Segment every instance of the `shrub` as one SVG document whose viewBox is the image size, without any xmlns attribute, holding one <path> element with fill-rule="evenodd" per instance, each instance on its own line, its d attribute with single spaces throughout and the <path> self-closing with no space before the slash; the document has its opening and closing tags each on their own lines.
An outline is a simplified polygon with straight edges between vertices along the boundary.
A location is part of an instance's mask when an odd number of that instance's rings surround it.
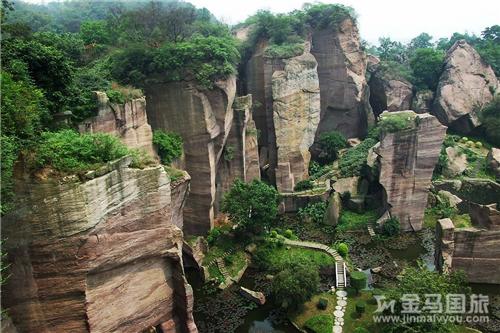
<svg viewBox="0 0 500 333">
<path fill-rule="evenodd" d="M 399 220 L 395 217 L 391 217 L 384 222 L 382 229 L 383 229 L 383 233 L 388 236 L 394 236 L 399 234 L 400 232 L 400 224 Z"/>
<path fill-rule="evenodd" d="M 292 266 L 283 270 L 274 277 L 271 288 L 274 299 L 281 301 L 282 306 L 286 308 L 295 308 L 311 297 L 318 289 L 320 280 L 318 271 L 310 269 L 310 267 L 306 265 L 292 265 Z"/>
<path fill-rule="evenodd" d="M 482 148 L 483 146 L 484 145 L 480 142 L 479 141 L 475 142 L 475 147 L 478 148 Z"/>
<path fill-rule="evenodd" d="M 292 230 L 288 229 L 286 231 L 285 229 L 284 235 L 283 233 L 284 237 L 285 237 L 289 239 L 293 238 L 294 235 L 293 234 Z"/>
<path fill-rule="evenodd" d="M 309 179 L 304 180 L 300 181 L 294 186 L 294 191 L 300 192 L 298 191 L 304 191 L 312 189 L 314 187 L 314 183 Z"/>
<path fill-rule="evenodd" d="M 466 144 L 467 147 L 472 148 L 475 146 L 474 142 L 472 141 L 467 141 Z"/>
<path fill-rule="evenodd" d="M 360 314 L 364 313 L 366 309 L 366 302 L 361 300 L 356 302 L 355 307 L 357 313 Z"/>
<path fill-rule="evenodd" d="M 327 308 L 328 304 L 328 300 L 323 298 L 320 298 L 317 304 L 317 308 L 321 310 L 325 310 Z"/>
<path fill-rule="evenodd" d="M 321 165 L 317 162 L 315 161 L 311 161 L 309 165 L 309 176 L 310 174 L 309 180 L 313 181 L 321 177 L 326 174 L 332 170 L 332 166 L 330 165 Z"/>
<path fill-rule="evenodd" d="M 277 238 L 278 234 L 276 230 L 272 230 L 270 233 L 270 237 L 273 238 Z"/>
<path fill-rule="evenodd" d="M 366 160 L 368 153 L 369 149 L 374 146 L 377 142 L 375 139 L 368 138 L 355 147 L 348 149 L 346 153 L 344 153 L 339 161 L 339 166 L 341 177 L 348 177 L 357 176 L 361 175 L 362 169 L 366 164 Z"/>
<path fill-rule="evenodd" d="M 329 163 L 337 159 L 339 150 L 347 147 L 347 141 L 345 137 L 341 133 L 337 131 L 331 131 L 333 132 L 324 133 L 320 136 L 319 145 L 322 151 L 321 152 L 319 158 L 322 163 L 325 164 Z"/>
<path fill-rule="evenodd" d="M 161 130 L 155 130 L 153 133 L 153 143 L 157 146 L 159 155 L 161 159 L 162 163 L 167 164 L 171 163 L 182 155 L 182 148 L 183 144 L 182 139 L 178 134 L 172 132 L 168 132 Z"/>
<path fill-rule="evenodd" d="M 352 287 L 355 288 L 358 293 L 359 293 L 359 291 L 365 288 L 366 288 L 367 278 L 366 274 L 363 272 L 355 271 L 350 274 L 350 282 Z"/>
<path fill-rule="evenodd" d="M 171 182 L 174 182 L 184 177 L 184 172 L 181 170 L 168 166 L 164 166 L 165 171 L 166 171 L 170 178 Z"/>
<path fill-rule="evenodd" d="M 381 116 L 378 124 L 382 130 L 389 133 L 393 133 L 404 130 L 412 128 L 415 124 L 415 115 L 407 113 L 385 113 L 381 115 Z"/>
<path fill-rule="evenodd" d="M 300 208 L 298 212 L 298 216 L 303 219 L 308 218 L 310 218 L 313 222 L 318 223 L 322 223 L 323 221 L 324 215 L 327 207 L 325 202 L 317 202 L 315 203 L 309 203 L 306 207 L 302 208 Z"/>
<path fill-rule="evenodd" d="M 336 249 L 339 254 L 340 255 L 344 258 L 346 258 L 348 254 L 349 249 L 347 244 L 345 243 L 341 243 L 337 245 L 337 249 Z"/>
<path fill-rule="evenodd" d="M 269 45 L 264 52 L 264 56 L 270 58 L 291 58 L 302 54 L 304 50 L 304 43 L 289 44 L 291 43 L 285 43 L 280 45 L 274 44 Z"/>
<path fill-rule="evenodd" d="M 227 265 L 231 265 L 233 264 L 235 260 L 234 255 L 230 254 L 232 255 L 228 255 L 224 257 L 224 263 Z"/>
<path fill-rule="evenodd" d="M 332 315 L 324 314 L 320 314 L 322 315 L 317 315 L 310 318 L 304 323 L 304 326 L 308 332 L 317 333 L 331 333 L 333 329 L 333 320 L 331 316 Z"/>
<path fill-rule="evenodd" d="M 65 130 L 57 132 L 45 132 L 41 134 L 40 141 L 35 149 L 32 163 L 35 168 L 50 167 L 57 171 L 73 173 L 85 171 L 93 169 L 107 162 L 115 160 L 132 152 L 116 137 L 108 134 L 99 133 L 91 134 L 80 134 L 72 130 Z"/>
</svg>

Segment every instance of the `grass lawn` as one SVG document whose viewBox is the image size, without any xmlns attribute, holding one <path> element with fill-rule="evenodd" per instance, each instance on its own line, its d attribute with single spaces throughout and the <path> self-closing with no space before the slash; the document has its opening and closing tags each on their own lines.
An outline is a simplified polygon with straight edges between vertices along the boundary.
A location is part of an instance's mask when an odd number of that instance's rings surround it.
<svg viewBox="0 0 500 333">
<path fill-rule="evenodd" d="M 297 326 L 303 329 L 306 321 L 312 317 L 319 315 L 325 314 L 332 315 L 334 311 L 336 303 L 336 295 L 329 293 L 323 293 L 318 295 L 313 296 L 309 301 L 305 303 L 297 310 L 289 313 L 290 320 L 294 322 Z M 317 304 L 320 298 L 328 299 L 328 305 L 326 309 L 322 310 L 317 308 Z M 332 319 L 333 321 L 333 315 Z"/>
<path fill-rule="evenodd" d="M 339 219 L 339 223 L 336 227 L 338 231 L 343 231 L 359 229 L 366 227 L 369 222 L 376 222 L 378 218 L 378 214 L 374 211 L 367 211 L 362 214 L 347 210 L 343 210 Z"/>
<path fill-rule="evenodd" d="M 235 277 L 239 272 L 245 266 L 246 262 L 246 256 L 244 251 L 243 250 L 239 250 L 237 251 L 230 256 L 233 260 L 232 264 L 225 263 L 226 267 L 227 270 L 230 275 L 230 276 Z"/>
<path fill-rule="evenodd" d="M 333 265 L 335 262 L 331 256 L 321 251 L 317 250 L 295 247 L 282 246 L 271 249 L 265 257 L 266 265 L 271 270 L 278 271 L 292 263 L 302 263 L 315 270 L 322 266 Z"/>
<path fill-rule="evenodd" d="M 354 295 L 354 293 L 349 291 L 347 303 L 347 307 L 346 312 L 344 316 L 344 327 L 343 331 L 348 332 L 353 332 L 356 327 L 363 327 L 367 329 L 371 333 L 376 333 L 381 331 L 381 328 L 376 325 L 373 321 L 373 312 L 376 310 L 377 306 L 372 300 L 372 296 L 371 292 L 367 291 L 361 291 L 359 295 Z M 365 313 L 361 314 L 361 317 L 356 311 L 356 302 L 361 300 L 366 302 L 366 308 Z"/>
</svg>

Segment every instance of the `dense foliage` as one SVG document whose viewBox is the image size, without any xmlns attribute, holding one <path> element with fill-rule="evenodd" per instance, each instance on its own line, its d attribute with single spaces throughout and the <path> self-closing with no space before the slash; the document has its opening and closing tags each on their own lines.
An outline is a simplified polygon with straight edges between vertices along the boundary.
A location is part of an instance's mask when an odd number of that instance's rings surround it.
<svg viewBox="0 0 500 333">
<path fill-rule="evenodd" d="M 313 222 L 318 223 L 322 223 L 324 218 L 325 211 L 327 206 L 325 202 L 321 201 L 322 202 L 310 203 L 306 206 L 302 208 L 299 208 L 297 215 L 301 218 L 303 219 L 308 218 L 312 220 Z"/>
<path fill-rule="evenodd" d="M 163 164 L 171 164 L 174 160 L 179 158 L 182 154 L 183 144 L 182 138 L 177 134 L 172 132 L 168 132 L 161 130 L 155 130 L 153 133 L 153 142 L 157 147 L 159 155 Z"/>
<path fill-rule="evenodd" d="M 427 89 L 436 90 L 443 65 L 444 57 L 444 52 L 440 50 L 436 50 L 432 48 L 419 48 L 414 53 L 409 63 L 416 79 L 416 85 L 421 89 Z"/>
<path fill-rule="evenodd" d="M 299 264 L 286 268 L 274 277 L 272 283 L 272 293 L 274 298 L 281 303 L 282 306 L 286 308 L 295 308 L 310 298 L 318 289 L 320 280 L 318 271 L 312 269 L 308 266 Z"/>
<path fill-rule="evenodd" d="M 280 197 L 276 189 L 258 180 L 254 180 L 250 183 L 246 183 L 238 179 L 233 184 L 231 188 L 224 196 L 221 210 L 229 215 L 230 219 L 241 227 L 248 229 L 259 229 L 270 225 L 275 219 L 278 212 L 278 206 Z"/>
<path fill-rule="evenodd" d="M 309 179 L 305 179 L 296 183 L 293 190 L 298 192 L 300 191 L 304 191 L 312 189 L 314 187 L 314 183 Z"/>
<path fill-rule="evenodd" d="M 400 232 L 400 224 L 399 220 L 395 217 L 391 217 L 385 221 L 382 227 L 382 230 L 385 235 L 390 236 L 394 236 L 399 234 Z"/>
<path fill-rule="evenodd" d="M 324 133 L 320 136 L 319 144 L 321 151 L 318 157 L 318 161 L 323 164 L 327 164 L 332 162 L 338 158 L 339 149 L 340 150 L 347 147 L 347 141 L 345 137 L 341 133 L 337 131 L 330 132 Z"/>
<path fill-rule="evenodd" d="M 37 145 L 34 151 L 33 166 L 37 168 L 50 167 L 57 171 L 72 173 L 86 171 L 94 168 L 105 163 L 122 157 L 130 153 L 129 149 L 114 136 L 107 134 L 100 133 L 92 134 L 80 134 L 72 130 L 64 130 L 57 132 L 43 132 Z"/>
<path fill-rule="evenodd" d="M 374 146 L 377 142 L 376 140 L 371 138 L 367 138 L 358 145 L 354 147 L 347 150 L 341 157 L 339 161 L 339 165 L 340 173 L 342 177 L 348 177 L 357 176 L 361 175 L 362 169 L 366 164 L 366 160 L 368 153 L 369 149 Z"/>
<path fill-rule="evenodd" d="M 420 300 L 425 300 L 425 295 L 432 294 L 439 294 L 441 299 L 445 299 L 447 294 L 470 294 L 470 288 L 466 286 L 466 282 L 465 275 L 461 272 L 453 272 L 449 274 L 441 274 L 435 271 L 430 271 L 425 268 L 421 268 L 407 267 L 404 271 L 402 278 L 395 287 L 387 291 L 385 295 L 387 299 L 396 301 L 396 315 L 402 311 L 401 301 L 403 294 L 417 294 Z M 435 320 L 430 322 L 409 322 L 404 323 L 396 322 L 389 324 L 384 328 L 386 332 L 402 332 L 406 331 L 417 332 L 433 332 L 438 333 L 449 332 L 454 328 L 454 324 L 439 320 Z M 417 315 L 431 315 L 430 310 L 424 310 L 421 306 L 422 312 Z"/>
</svg>

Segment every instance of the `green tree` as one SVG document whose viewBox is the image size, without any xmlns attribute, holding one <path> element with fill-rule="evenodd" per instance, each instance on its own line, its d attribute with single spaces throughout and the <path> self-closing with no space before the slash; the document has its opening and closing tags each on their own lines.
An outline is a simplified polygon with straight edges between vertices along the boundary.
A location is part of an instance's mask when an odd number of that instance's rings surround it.
<svg viewBox="0 0 500 333">
<path fill-rule="evenodd" d="M 296 308 L 311 297 L 318 289 L 320 280 L 318 271 L 310 269 L 307 265 L 294 265 L 283 270 L 274 277 L 271 288 L 273 297 L 285 308 Z"/>
<path fill-rule="evenodd" d="M 379 56 L 381 60 L 389 61 L 393 61 L 402 64 L 407 63 L 408 58 L 408 54 L 406 46 L 399 42 L 394 41 L 387 37 L 379 38 L 379 45 L 377 48 Z"/>
<path fill-rule="evenodd" d="M 425 89 L 427 88 L 434 91 L 437 87 L 442 70 L 444 57 L 444 52 L 440 50 L 435 50 L 431 48 L 420 48 L 415 51 L 414 54 L 410 60 L 410 66 L 413 71 L 416 82 L 420 89 Z"/>
<path fill-rule="evenodd" d="M 427 33 L 426 34 L 425 32 L 420 34 L 416 37 L 412 39 L 408 45 L 408 50 L 409 48 L 410 53 L 413 53 L 415 50 L 425 48 L 432 48 L 433 46 L 432 42 L 431 41 L 433 37 Z"/>
<path fill-rule="evenodd" d="M 275 220 L 278 212 L 278 206 L 280 198 L 279 194 L 276 189 L 258 180 L 254 180 L 250 183 L 246 183 L 238 179 L 233 184 L 230 190 L 224 196 L 222 204 L 222 212 L 227 213 L 232 221 L 244 228 L 256 230 L 269 225 Z"/>
<path fill-rule="evenodd" d="M 108 26 L 107 22 L 103 20 L 94 20 L 90 21 L 86 21 L 81 24 L 80 29 L 80 34 L 85 44 L 109 44 L 111 41 L 111 35 Z"/>
<path fill-rule="evenodd" d="M 345 137 L 341 133 L 337 131 L 333 131 L 331 132 L 323 133 L 320 137 L 319 141 L 319 145 L 321 149 L 321 152 L 318 158 L 321 163 L 325 164 L 330 163 L 337 159 L 339 150 L 347 147 L 347 141 Z"/>
<path fill-rule="evenodd" d="M 396 304 L 395 309 L 396 314 L 400 314 L 402 309 L 401 304 L 401 299 L 404 294 L 417 294 L 422 303 L 426 298 L 426 294 L 439 294 L 442 300 L 446 299 L 446 294 L 470 294 L 470 287 L 467 287 L 465 275 L 459 271 L 455 271 L 449 274 L 441 274 L 435 271 L 430 271 L 423 267 L 413 268 L 415 267 L 407 267 L 404 271 L 403 275 L 397 285 L 386 292 L 384 296 L 389 300 L 395 300 Z M 431 322 L 413 322 L 407 321 L 406 323 L 396 322 L 388 324 L 384 327 L 384 331 L 391 332 L 419 332 L 442 333 L 449 332 L 454 328 L 454 324 L 443 321 L 436 320 Z M 428 310 L 424 310 L 417 315 L 432 315 Z"/>
</svg>

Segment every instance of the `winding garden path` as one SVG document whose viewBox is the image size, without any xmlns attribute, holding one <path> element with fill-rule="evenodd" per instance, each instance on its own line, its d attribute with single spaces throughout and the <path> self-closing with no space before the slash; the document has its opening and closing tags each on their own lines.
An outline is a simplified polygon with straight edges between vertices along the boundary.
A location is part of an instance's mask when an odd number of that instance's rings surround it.
<svg viewBox="0 0 500 333">
<path fill-rule="evenodd" d="M 337 251 L 326 245 L 319 243 L 303 241 L 300 241 L 285 239 L 284 244 L 294 246 L 312 249 L 320 250 L 325 252 L 333 257 L 336 263 L 336 285 L 339 290 L 336 292 L 337 300 L 335 310 L 333 314 L 334 322 L 332 333 L 341 333 L 344 322 L 344 316 L 347 304 L 347 293 L 343 289 L 346 285 L 346 267 L 343 259 Z"/>
</svg>

